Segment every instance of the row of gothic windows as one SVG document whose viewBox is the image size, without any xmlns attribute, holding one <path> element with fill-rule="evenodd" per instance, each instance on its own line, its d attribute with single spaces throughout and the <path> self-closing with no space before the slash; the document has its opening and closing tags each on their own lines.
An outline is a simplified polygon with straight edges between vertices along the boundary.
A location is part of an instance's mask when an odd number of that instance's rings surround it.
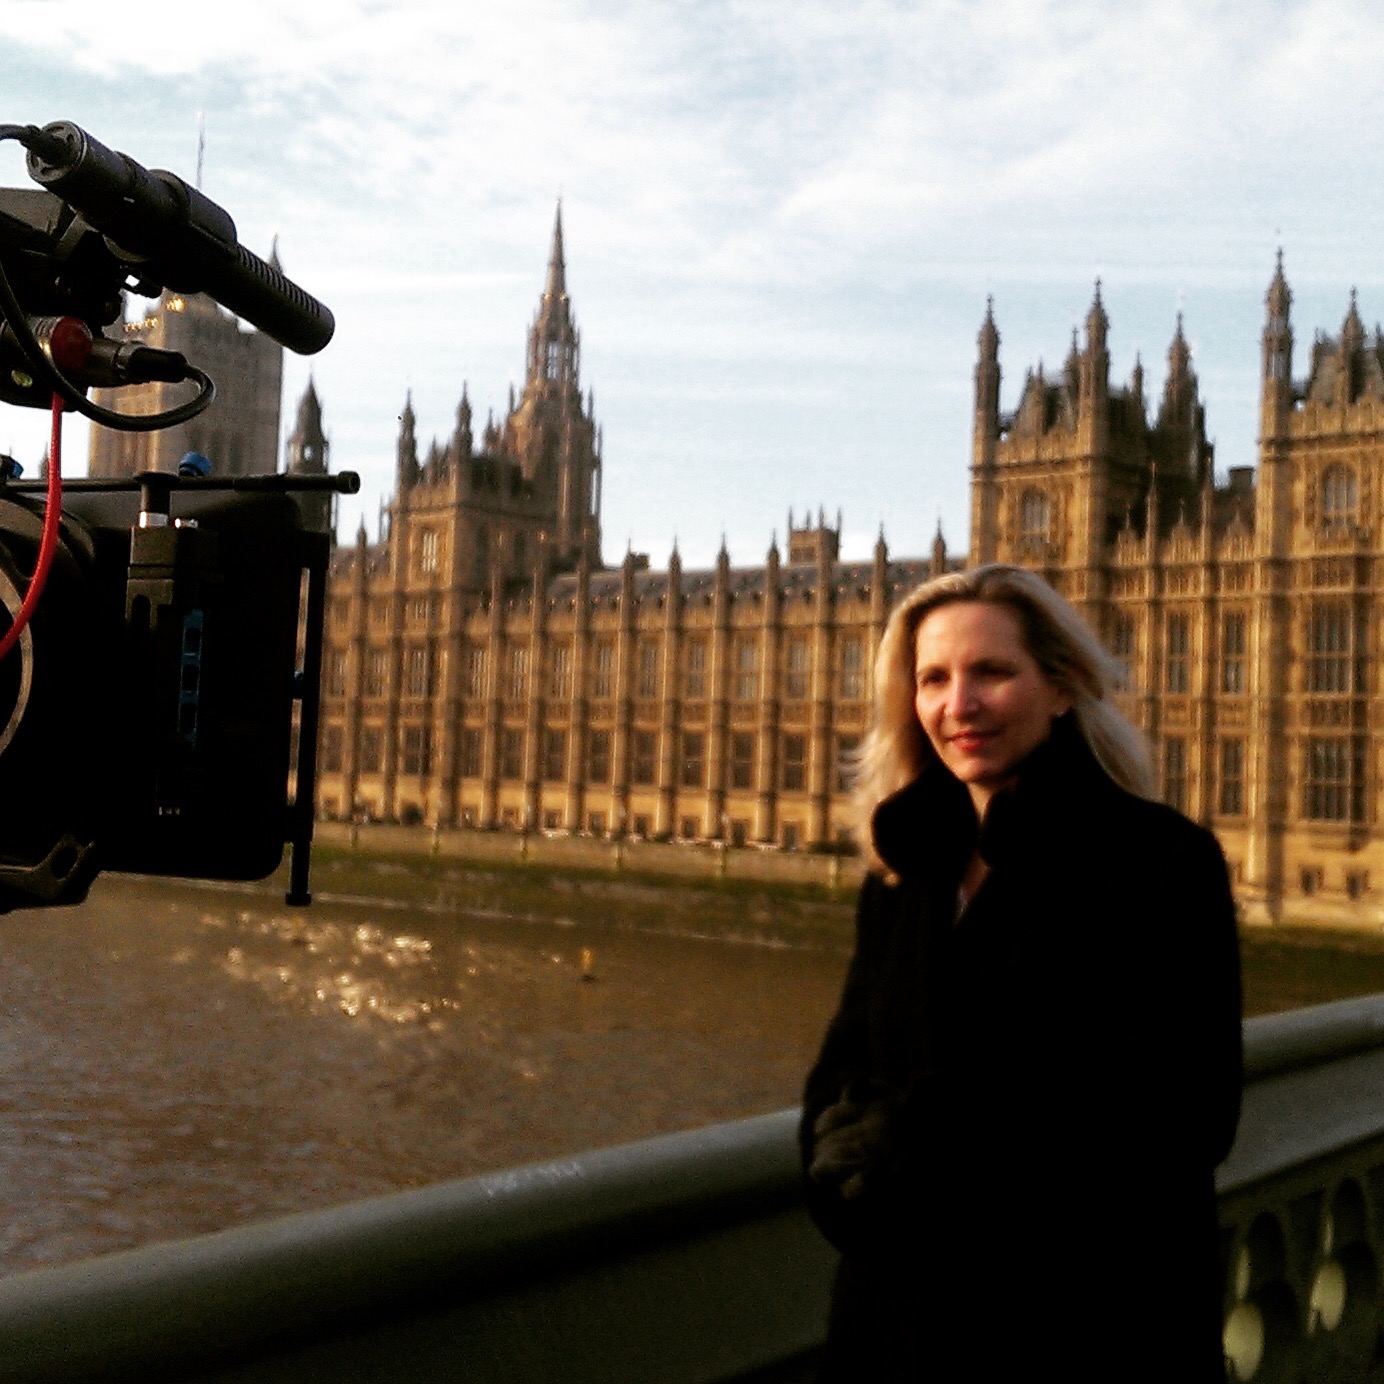
<svg viewBox="0 0 1384 1384">
<path fill-rule="evenodd" d="M 1346 736 L 1309 736 L 1301 744 L 1301 793 L 1298 812 L 1302 820 L 1329 823 L 1360 823 L 1366 820 L 1365 746 L 1362 738 Z M 1222 817 L 1243 817 L 1247 811 L 1246 781 L 1247 765 L 1246 741 L 1243 737 L 1231 736 L 1217 740 L 1213 768 L 1212 810 Z M 1189 778 L 1188 741 L 1182 736 L 1165 736 L 1161 744 L 1160 789 L 1165 802 L 1183 812 L 1189 809 Z"/>
<path fill-rule="evenodd" d="M 1241 736 L 1222 737 L 1217 743 L 1214 769 L 1215 777 L 1212 808 L 1221 817 L 1242 817 L 1246 810 L 1245 774 L 1246 770 L 1246 742 Z M 1164 801 L 1181 811 L 1188 811 L 1189 785 L 1188 746 L 1185 737 L 1169 736 L 1163 739 L 1161 765 L 1161 791 Z"/>
<path fill-rule="evenodd" d="M 1356 473 L 1353 467 L 1342 463 L 1332 463 L 1322 472 L 1320 483 L 1319 515 L 1321 526 L 1328 530 L 1345 529 L 1359 522 L 1359 495 Z M 1021 552 L 1029 553 L 1038 552 L 1050 542 L 1052 537 L 1052 504 L 1047 493 L 1031 486 L 1020 493 L 1018 509 L 1018 535 Z"/>
<path fill-rule="evenodd" d="M 727 737 L 725 757 L 725 784 L 733 790 L 757 790 L 759 735 L 753 731 L 735 731 Z M 683 731 L 677 737 L 674 785 L 688 789 L 707 788 L 708 738 L 703 731 Z M 805 791 L 808 785 L 808 737 L 789 732 L 779 737 L 778 788 L 783 791 Z M 659 732 L 639 727 L 630 732 L 628 780 L 632 786 L 654 786 L 657 781 Z M 582 781 L 594 785 L 610 785 L 613 771 L 613 732 L 604 728 L 589 728 L 583 739 L 584 755 Z M 567 729 L 548 727 L 540 732 L 540 773 L 545 782 L 565 783 L 572 740 Z M 520 782 L 524 772 L 525 731 L 518 727 L 502 727 L 497 746 L 499 779 Z M 483 774 L 483 729 L 465 726 L 461 741 L 461 775 L 470 779 Z M 850 768 L 860 737 L 843 733 L 835 738 L 836 761 L 832 791 L 848 792 Z M 329 772 L 340 769 L 340 727 L 331 727 L 324 761 Z M 376 766 L 368 768 L 363 749 L 361 772 L 378 772 L 378 728 L 368 728 Z"/>
<path fill-rule="evenodd" d="M 430 627 L 436 619 L 440 607 L 438 596 L 434 593 L 410 596 L 404 607 L 405 620 L 408 627 Z M 390 602 L 385 597 L 370 598 L 367 611 L 370 625 L 379 628 L 387 627 Z M 331 601 L 330 614 L 333 626 L 344 631 L 349 627 L 351 606 L 350 598 L 338 597 Z"/>
<path fill-rule="evenodd" d="M 406 726 L 400 731 L 399 750 L 399 769 L 406 776 L 426 776 L 433 771 L 433 737 L 424 727 Z M 368 725 L 361 728 L 358 764 L 358 772 L 371 775 L 380 772 L 383 766 L 384 733 L 381 727 Z M 323 740 L 322 766 L 325 772 L 341 772 L 343 757 L 343 729 L 339 724 L 326 727 Z"/>
<path fill-rule="evenodd" d="M 1366 616 L 1343 599 L 1313 602 L 1304 616 L 1301 691 L 1317 694 L 1364 694 L 1368 689 L 1368 626 Z M 1222 611 L 1218 624 L 1219 643 L 1213 688 L 1222 695 L 1239 696 L 1248 693 L 1248 646 L 1249 614 L 1243 610 Z M 1173 610 L 1164 615 L 1160 690 L 1182 696 L 1193 691 L 1194 648 L 1192 615 Z M 1136 617 L 1120 610 L 1111 617 L 1109 645 L 1116 664 L 1118 690 L 1129 691 L 1137 687 L 1139 629 Z"/>
<path fill-rule="evenodd" d="M 1301 820 L 1326 823 L 1363 823 L 1366 819 L 1366 747 L 1361 736 L 1309 736 L 1302 741 L 1299 812 Z M 1215 742 L 1211 809 L 1219 817 L 1238 818 L 1247 814 L 1247 742 L 1242 736 L 1225 736 Z M 1163 799 L 1182 812 L 1190 808 L 1189 743 L 1184 736 L 1167 736 L 1161 741 L 1160 788 Z M 758 790 L 758 732 L 733 731 L 726 741 L 725 784 L 732 790 Z M 708 738 L 704 731 L 682 731 L 678 737 L 673 779 L 677 787 L 696 790 L 707 788 Z M 776 788 L 792 793 L 807 789 L 808 737 L 789 732 L 780 736 Z M 398 768 L 405 777 L 431 774 L 435 760 L 433 736 L 425 727 L 411 725 L 400 728 Z M 637 727 L 629 742 L 629 781 L 632 786 L 653 786 L 657 781 L 658 732 Z M 611 782 L 613 737 L 609 729 L 590 728 L 585 735 L 584 782 L 603 786 Z M 547 782 L 566 782 L 570 739 L 566 729 L 549 727 L 541 731 L 541 776 Z M 523 778 L 525 733 L 521 727 L 502 727 L 497 746 L 499 779 L 516 782 Z M 366 725 L 361 731 L 358 771 L 364 774 L 379 773 L 383 766 L 383 728 Z M 833 792 L 848 792 L 850 768 L 860 737 L 844 734 L 836 736 Z M 482 774 L 483 730 L 466 726 L 461 741 L 461 775 L 474 779 Z M 324 734 L 323 767 L 327 773 L 342 769 L 343 729 L 331 724 Z"/>
<path fill-rule="evenodd" d="M 1170 612 L 1165 617 L 1163 631 L 1162 690 L 1174 694 L 1187 694 L 1192 686 L 1193 652 L 1191 616 L 1183 612 Z M 1227 695 L 1243 695 L 1247 689 L 1247 615 L 1242 611 L 1223 612 L 1220 623 L 1220 654 L 1216 688 Z M 1135 617 L 1125 612 L 1114 612 L 1110 629 L 1110 651 L 1115 660 L 1117 691 L 1131 691 L 1137 688 L 1138 625 Z"/>
<path fill-rule="evenodd" d="M 1301 690 L 1313 694 L 1365 694 L 1368 690 L 1368 625 L 1366 615 L 1344 599 L 1313 602 L 1304 619 Z M 1222 695 L 1240 696 L 1248 692 L 1248 612 L 1230 609 L 1220 615 L 1218 661 L 1213 687 Z M 1161 687 L 1167 694 L 1184 695 L 1192 691 L 1194 652 L 1192 615 L 1174 610 L 1164 615 Z M 1116 664 L 1117 690 L 1136 690 L 1139 625 L 1134 615 L 1118 610 L 1111 618 L 1109 645 Z M 840 700 L 860 700 L 866 689 L 864 638 L 848 634 L 838 642 L 834 692 Z M 788 701 L 804 701 L 810 694 L 814 650 L 808 638 L 792 638 L 786 646 L 780 693 Z M 430 644 L 417 644 L 404 647 L 401 691 L 410 698 L 428 698 L 435 692 L 435 661 Z M 761 689 L 759 641 L 742 639 L 733 648 L 731 695 L 737 701 L 755 701 Z M 634 692 L 642 700 L 659 697 L 662 683 L 662 645 L 649 639 L 637 644 Z M 705 639 L 689 640 L 683 651 L 682 695 L 692 701 L 706 697 L 708 684 L 708 645 Z M 615 695 L 615 642 L 603 639 L 592 646 L 588 688 L 590 696 L 601 701 Z M 530 693 L 529 645 L 516 645 L 505 651 L 501 688 L 503 697 L 518 701 Z M 570 643 L 555 643 L 548 648 L 546 696 L 560 700 L 571 696 L 573 651 Z M 367 698 L 385 695 L 391 655 L 386 647 L 366 649 L 361 689 Z M 485 695 L 486 646 L 469 646 L 463 654 L 462 695 L 472 700 Z M 347 651 L 333 648 L 327 655 L 324 684 L 329 695 L 345 695 L 347 679 Z"/>
<path fill-rule="evenodd" d="M 837 643 L 835 691 L 840 700 L 853 701 L 864 698 L 866 685 L 865 639 L 858 635 L 844 635 Z M 788 701 L 806 700 L 810 694 L 813 659 L 812 642 L 806 638 L 790 638 L 786 646 L 781 683 L 782 695 Z M 761 692 L 760 641 L 747 639 L 733 644 L 731 695 L 737 701 L 755 701 Z M 633 692 L 641 700 L 660 697 L 663 678 L 662 645 L 656 640 L 642 640 L 636 646 Z M 685 699 L 700 700 L 708 695 L 709 648 L 707 639 L 691 639 L 683 646 L 681 692 Z M 613 640 L 597 640 L 590 648 L 588 694 L 595 700 L 608 700 L 616 693 L 616 646 Z M 572 694 L 573 646 L 564 642 L 548 646 L 546 696 L 563 700 Z M 505 655 L 503 694 L 517 700 L 529 694 L 529 646 L 512 646 Z M 463 654 L 462 695 L 472 700 L 485 696 L 486 646 L 472 645 Z M 345 686 L 345 654 L 340 652 L 340 664 L 332 663 L 327 689 L 338 696 Z M 378 668 L 380 691 L 369 691 L 374 684 L 368 675 L 366 695 L 380 695 L 383 689 L 383 661 Z"/>
<path fill-rule="evenodd" d="M 747 790 L 757 788 L 759 735 L 752 731 L 732 731 L 727 740 L 725 781 L 730 789 Z M 674 775 L 676 786 L 689 789 L 707 788 L 707 735 L 701 731 L 683 731 L 678 738 Z M 805 791 L 808 785 L 808 736 L 789 732 L 779 738 L 778 789 L 790 792 Z M 431 774 L 434 762 L 433 734 L 422 726 L 409 725 L 400 729 L 399 770 L 407 776 Z M 658 732 L 637 727 L 630 736 L 629 782 L 635 786 L 653 786 L 657 780 Z M 612 775 L 612 731 L 592 727 L 585 735 L 584 782 L 609 785 Z M 547 782 L 566 782 L 570 739 L 566 729 L 547 727 L 541 733 L 541 776 Z M 524 772 L 525 731 L 516 727 L 502 727 L 497 746 L 499 779 L 520 782 Z M 358 771 L 366 775 L 380 772 L 383 766 L 383 728 L 369 725 L 362 728 Z M 482 774 L 483 731 L 477 727 L 465 727 L 461 735 L 461 776 L 475 778 Z M 833 792 L 849 791 L 848 774 L 860 737 L 843 733 L 835 739 L 836 759 Z M 343 728 L 332 724 L 324 734 L 323 767 L 326 772 L 341 772 L 343 756 Z"/>
</svg>

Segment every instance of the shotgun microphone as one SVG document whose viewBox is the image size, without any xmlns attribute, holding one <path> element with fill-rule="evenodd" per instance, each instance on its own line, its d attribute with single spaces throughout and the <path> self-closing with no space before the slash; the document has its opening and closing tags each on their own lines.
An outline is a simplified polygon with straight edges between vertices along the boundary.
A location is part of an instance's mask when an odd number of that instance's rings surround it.
<svg viewBox="0 0 1384 1384">
<path fill-rule="evenodd" d="M 77 211 L 137 273 L 181 293 L 205 293 L 298 354 L 313 354 L 326 346 L 335 331 L 331 310 L 241 244 L 231 215 L 171 171 L 147 169 L 127 155 L 109 149 L 72 122 L 51 123 L 24 136 L 29 176 Z"/>
</svg>

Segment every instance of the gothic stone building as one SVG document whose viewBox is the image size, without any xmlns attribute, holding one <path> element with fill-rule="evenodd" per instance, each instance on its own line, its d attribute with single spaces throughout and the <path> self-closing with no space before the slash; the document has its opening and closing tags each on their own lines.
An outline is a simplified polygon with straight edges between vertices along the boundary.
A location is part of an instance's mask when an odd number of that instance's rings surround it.
<svg viewBox="0 0 1384 1384">
<path fill-rule="evenodd" d="M 502 424 L 491 421 L 476 449 L 465 392 L 450 441 L 432 445 L 419 465 L 412 407 L 404 409 L 387 537 L 372 547 L 361 529 L 354 547 L 338 552 L 332 578 L 325 679 L 321 804 L 323 812 L 473 825 L 809 845 L 834 841 L 842 831 L 842 754 L 854 747 L 866 726 L 870 654 L 892 600 L 944 559 L 891 563 L 881 537 L 871 563 L 839 561 L 839 525 L 789 523 L 788 553 L 771 546 L 765 566 L 734 570 L 724 549 L 711 571 L 683 571 L 676 550 L 664 572 L 633 553 L 615 570 L 601 570 L 599 432 L 578 380 L 578 337 L 567 294 L 559 213 L 545 288 L 529 335 L 526 384 Z"/>
<path fill-rule="evenodd" d="M 1000 411 L 999 337 L 989 312 L 979 337 L 972 473 L 972 561 L 1016 561 L 1036 568 L 1083 610 L 1123 667 L 1123 706 L 1152 742 L 1163 797 L 1217 831 L 1250 917 L 1378 920 L 1384 864 L 1379 830 L 1384 693 L 1379 674 L 1379 589 L 1384 564 L 1384 339 L 1365 333 L 1353 296 L 1338 339 L 1316 338 L 1304 380 L 1293 379 L 1291 298 L 1280 261 L 1267 293 L 1262 355 L 1259 467 L 1231 470 L 1226 486 L 1215 485 L 1196 382 L 1180 322 L 1169 353 L 1167 384 L 1150 424 L 1139 364 L 1125 388 L 1110 384 L 1106 343 L 1108 324 L 1097 289 L 1080 350 L 1076 342 L 1058 379 L 1030 371 L 1013 414 Z"/>
<path fill-rule="evenodd" d="M 388 536 L 339 552 L 332 576 L 321 807 L 332 815 L 813 846 L 838 840 L 844 819 L 843 760 L 867 727 L 871 654 L 893 600 L 949 563 L 941 539 L 928 559 L 892 560 L 881 537 L 870 563 L 841 562 L 838 526 L 790 523 L 787 554 L 771 546 L 764 566 L 733 570 L 724 549 L 713 571 L 683 571 L 676 551 L 663 572 L 631 553 L 617 570 L 600 569 L 599 434 L 578 389 L 577 337 L 566 293 L 559 220 L 546 287 L 531 331 L 523 395 L 474 449 L 464 393 L 453 437 L 418 463 L 412 409 L 405 409 Z M 1250 916 L 1374 918 L 1384 878 L 1378 734 L 1384 711 L 1378 668 L 1376 588 L 1384 557 L 1384 339 L 1365 333 L 1353 301 L 1338 338 L 1314 342 L 1305 381 L 1293 379 L 1289 290 L 1280 264 L 1269 287 L 1263 345 L 1260 463 L 1216 483 L 1196 376 L 1179 319 L 1160 401 L 1151 411 L 1138 363 L 1127 386 L 1112 385 L 1100 290 L 1059 374 L 1029 371 L 1013 412 L 1002 411 L 998 329 L 988 309 L 978 342 L 969 561 L 1015 561 L 1039 570 L 1087 615 L 1121 665 L 1123 706 L 1150 737 L 1163 796 L 1218 832 Z"/>
</svg>

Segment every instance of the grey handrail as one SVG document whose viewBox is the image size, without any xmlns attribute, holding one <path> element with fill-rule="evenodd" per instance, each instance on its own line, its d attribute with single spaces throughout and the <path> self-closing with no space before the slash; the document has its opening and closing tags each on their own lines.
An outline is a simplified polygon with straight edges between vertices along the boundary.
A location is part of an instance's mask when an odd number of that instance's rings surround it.
<svg viewBox="0 0 1384 1384">
<path fill-rule="evenodd" d="M 1244 1023 L 1245 1073 L 1247 1083 L 1289 1070 L 1333 1060 L 1384 1045 L 1384 993 L 1253 1018 Z"/>
<path fill-rule="evenodd" d="M 586 1263 L 630 1255 L 640 1248 L 789 1209 L 799 1198 L 793 1110 L 293 1216 L 0 1279 L 0 1381 L 169 1378 L 358 1326 L 361 1320 L 430 1310 L 534 1277 L 550 1277 Z"/>
</svg>

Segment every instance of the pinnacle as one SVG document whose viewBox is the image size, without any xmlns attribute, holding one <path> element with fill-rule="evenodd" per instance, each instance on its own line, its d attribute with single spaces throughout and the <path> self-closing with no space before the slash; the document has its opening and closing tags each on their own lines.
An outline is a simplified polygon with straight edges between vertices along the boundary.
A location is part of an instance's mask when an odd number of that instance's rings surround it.
<svg viewBox="0 0 1384 1384">
<path fill-rule="evenodd" d="M 297 426 L 295 431 L 305 434 L 309 432 L 321 432 L 321 404 L 315 388 L 314 380 L 310 374 L 308 384 L 300 400 L 297 416 Z"/>
<path fill-rule="evenodd" d="M 986 302 L 986 311 L 978 338 L 978 344 L 982 353 L 987 356 L 993 356 L 997 352 L 999 341 L 999 335 L 993 313 L 993 295 L 987 295 Z"/>
<path fill-rule="evenodd" d="M 561 297 L 566 295 L 565 274 L 565 260 L 563 242 L 561 203 L 560 198 L 557 203 L 547 281 L 544 292 L 545 297 L 554 296 Z"/>
<path fill-rule="evenodd" d="M 1103 332 L 1108 326 L 1108 319 L 1103 304 L 1101 292 L 1101 280 L 1097 276 L 1095 283 L 1093 299 L 1086 321 L 1088 336 L 1098 328 Z"/>
<path fill-rule="evenodd" d="M 1267 296 L 1267 304 L 1272 315 L 1286 318 L 1291 304 L 1291 295 L 1284 272 L 1282 248 L 1280 246 L 1276 253 L 1275 271 L 1270 284 Z"/>
<path fill-rule="evenodd" d="M 1184 332 L 1183 315 L 1180 309 L 1176 317 L 1175 331 L 1168 352 L 1170 376 L 1183 374 L 1189 369 L 1191 361 L 1191 351 Z"/>
</svg>

